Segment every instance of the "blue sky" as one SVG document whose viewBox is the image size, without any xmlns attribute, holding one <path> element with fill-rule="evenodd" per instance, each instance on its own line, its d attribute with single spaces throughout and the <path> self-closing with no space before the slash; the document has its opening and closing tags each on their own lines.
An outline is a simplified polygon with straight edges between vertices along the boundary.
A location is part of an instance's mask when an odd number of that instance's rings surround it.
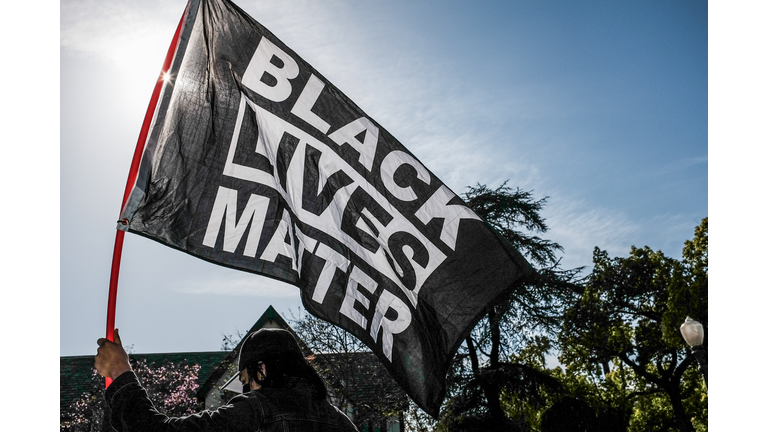
<svg viewBox="0 0 768 432">
<path fill-rule="evenodd" d="M 548 1 L 544 2 L 462 2 L 242 1 L 236 3 L 305 59 L 411 150 L 424 164 L 458 194 L 477 182 L 494 188 L 509 179 L 509 186 L 534 191 L 536 198 L 550 197 L 543 213 L 551 229 L 546 237 L 564 246 L 563 267 L 589 266 L 595 245 L 614 255 L 627 255 L 631 246 L 649 246 L 677 258 L 701 219 L 708 216 L 708 18 L 706 3 L 685 1 L 601 2 Z M 93 355 L 96 339 L 104 334 L 109 274 L 115 226 L 129 165 L 154 83 L 186 1 L 182 0 L 120 2 L 69 0 L 61 1 L 60 40 L 60 355 Z M 117 325 L 125 342 L 139 352 L 218 351 L 223 335 L 247 330 L 270 304 L 287 317 L 301 308 L 297 289 L 265 278 L 219 267 L 129 233 L 124 246 L 117 305 Z"/>
<path fill-rule="evenodd" d="M 733 352 L 746 359 L 759 351 L 759 330 L 768 296 L 763 286 L 764 200 L 768 87 L 765 83 L 766 4 L 752 0 L 709 1 L 709 15 L 697 1 L 576 2 L 468 1 L 395 1 L 383 2 L 264 0 L 237 3 L 307 60 L 392 133 L 456 192 L 477 181 L 494 187 L 503 181 L 551 198 L 545 213 L 551 228 L 548 237 L 565 245 L 565 266 L 588 265 L 594 245 L 625 256 L 631 245 L 648 245 L 675 257 L 709 207 L 711 238 L 710 382 L 718 388 L 711 397 L 710 425 L 749 430 L 763 410 L 755 389 L 764 388 L 764 374 L 733 375 Z M 42 392 L 29 378 L 57 368 L 59 355 L 93 355 L 105 328 L 106 302 L 114 229 L 132 152 L 153 86 L 185 0 L 11 2 L 3 10 L 8 18 L 0 30 L 4 40 L 5 112 L 2 180 L 4 236 L 9 241 L 2 265 L 5 298 L 0 307 L 4 346 L 18 355 L 4 357 L 4 369 L 23 372 L 11 375 L 7 403 L 34 398 L 36 403 L 16 406 L 27 429 L 31 421 L 58 423 L 56 392 Z M 295 290 L 217 267 L 129 234 L 124 249 L 116 320 L 124 338 L 138 352 L 217 350 L 223 335 L 248 328 L 269 303 L 282 312 L 299 307 Z M 51 407 L 41 414 L 37 400 Z M 741 413 L 733 417 L 729 403 Z"/>
</svg>

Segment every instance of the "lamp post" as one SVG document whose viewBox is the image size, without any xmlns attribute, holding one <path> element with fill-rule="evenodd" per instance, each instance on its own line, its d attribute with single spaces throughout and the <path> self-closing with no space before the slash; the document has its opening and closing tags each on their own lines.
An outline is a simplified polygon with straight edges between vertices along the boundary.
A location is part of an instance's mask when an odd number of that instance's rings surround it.
<svg viewBox="0 0 768 432">
<path fill-rule="evenodd" d="M 708 385 L 707 349 L 702 346 L 704 338 L 704 330 L 702 324 L 688 317 L 687 316 L 685 322 L 681 325 L 680 330 L 683 337 L 690 346 L 693 354 L 699 364 L 699 368 L 705 380 L 705 385 Z"/>
</svg>

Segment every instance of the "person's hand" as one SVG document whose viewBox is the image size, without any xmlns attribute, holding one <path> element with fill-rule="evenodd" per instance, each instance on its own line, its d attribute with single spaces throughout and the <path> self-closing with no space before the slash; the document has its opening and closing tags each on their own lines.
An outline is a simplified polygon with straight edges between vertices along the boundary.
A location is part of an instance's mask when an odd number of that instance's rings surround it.
<svg viewBox="0 0 768 432">
<path fill-rule="evenodd" d="M 118 329 L 114 329 L 114 343 L 105 338 L 101 338 L 97 340 L 98 348 L 94 363 L 94 367 L 101 376 L 115 379 L 123 373 L 132 370 L 128 358 L 127 352 L 123 349 Z"/>
</svg>

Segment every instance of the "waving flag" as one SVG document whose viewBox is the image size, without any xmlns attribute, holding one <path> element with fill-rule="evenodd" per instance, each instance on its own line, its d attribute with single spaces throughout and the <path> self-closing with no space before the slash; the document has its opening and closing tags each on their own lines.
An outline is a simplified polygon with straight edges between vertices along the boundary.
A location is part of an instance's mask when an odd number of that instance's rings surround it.
<svg viewBox="0 0 768 432">
<path fill-rule="evenodd" d="M 187 6 L 157 103 L 150 106 L 151 120 L 139 146 L 143 151 L 117 226 L 214 263 L 280 280 L 298 286 L 307 311 L 344 328 L 369 345 L 413 400 L 435 417 L 446 393 L 445 376 L 453 355 L 486 309 L 532 270 L 520 254 L 488 226 L 390 134 L 268 30 L 227 0 L 191 0 Z"/>
</svg>

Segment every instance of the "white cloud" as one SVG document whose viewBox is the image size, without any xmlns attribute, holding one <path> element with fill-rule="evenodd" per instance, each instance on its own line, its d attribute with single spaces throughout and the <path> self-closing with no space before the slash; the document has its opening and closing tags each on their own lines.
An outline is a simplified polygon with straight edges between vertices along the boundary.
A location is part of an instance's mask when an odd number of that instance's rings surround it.
<svg viewBox="0 0 768 432">
<path fill-rule="evenodd" d="M 596 207 L 590 208 L 590 204 L 584 201 L 573 201 L 556 197 L 549 200 L 543 212 L 550 229 L 545 237 L 561 244 L 564 248 L 563 258 L 561 263 L 563 268 L 571 268 L 583 266 L 592 267 L 592 254 L 595 246 L 607 251 L 613 256 L 625 256 L 629 251 L 632 242 L 632 238 L 636 238 L 641 229 L 640 225 L 621 212 L 616 212 L 603 207 Z"/>
<path fill-rule="evenodd" d="M 672 161 L 659 166 L 643 174 L 646 177 L 666 177 L 670 174 L 679 172 L 701 165 L 708 165 L 708 155 L 703 156 L 683 158 L 679 160 Z"/>
<path fill-rule="evenodd" d="M 610 257 L 627 257 L 632 246 L 640 248 L 647 246 L 653 250 L 663 252 L 666 256 L 676 259 L 681 259 L 684 240 L 693 238 L 695 228 L 704 216 L 687 214 L 669 213 L 654 216 L 650 219 L 633 219 L 625 213 L 605 206 L 592 207 L 588 201 L 564 199 L 557 196 L 549 200 L 543 212 L 550 230 L 543 237 L 557 242 L 564 247 L 561 264 L 563 268 L 573 268 L 587 265 L 587 271 L 591 270 L 593 249 L 597 247 L 608 252 Z"/>
<path fill-rule="evenodd" d="M 430 53 L 412 42 L 413 34 L 406 31 L 394 33 L 385 17 L 361 14 L 340 1 L 318 3 L 305 0 L 283 2 L 237 2 L 244 10 L 271 30 L 398 139 L 444 182 L 458 192 L 468 185 L 478 183 L 496 184 L 513 177 L 511 184 L 535 184 L 538 179 L 536 167 L 519 157 L 512 161 L 507 157 L 499 158 L 498 145 L 512 146 L 502 131 L 510 113 L 521 118 L 539 110 L 531 105 L 530 90 L 517 89 L 515 95 L 487 95 L 480 87 L 450 73 L 456 66 L 430 57 Z M 61 48 L 100 58 L 130 69 L 134 76 L 155 78 L 186 2 L 180 0 L 152 2 L 141 0 L 129 3 L 88 0 L 68 0 L 61 4 Z"/>
<path fill-rule="evenodd" d="M 176 292 L 186 294 L 210 294 L 236 296 L 257 297 L 279 299 L 281 298 L 298 297 L 300 291 L 296 287 L 276 280 L 264 277 L 236 272 L 232 272 L 232 277 L 219 277 L 190 283 L 175 289 Z"/>
<path fill-rule="evenodd" d="M 115 2 L 91 0 L 68 0 L 61 3 L 61 47 L 87 54 L 101 56 L 120 63 L 126 63 L 135 55 L 140 55 L 147 46 L 164 45 L 160 50 L 166 50 L 181 16 L 186 2 L 178 1 L 160 1 L 148 3 L 143 1 L 125 2 Z"/>
</svg>

